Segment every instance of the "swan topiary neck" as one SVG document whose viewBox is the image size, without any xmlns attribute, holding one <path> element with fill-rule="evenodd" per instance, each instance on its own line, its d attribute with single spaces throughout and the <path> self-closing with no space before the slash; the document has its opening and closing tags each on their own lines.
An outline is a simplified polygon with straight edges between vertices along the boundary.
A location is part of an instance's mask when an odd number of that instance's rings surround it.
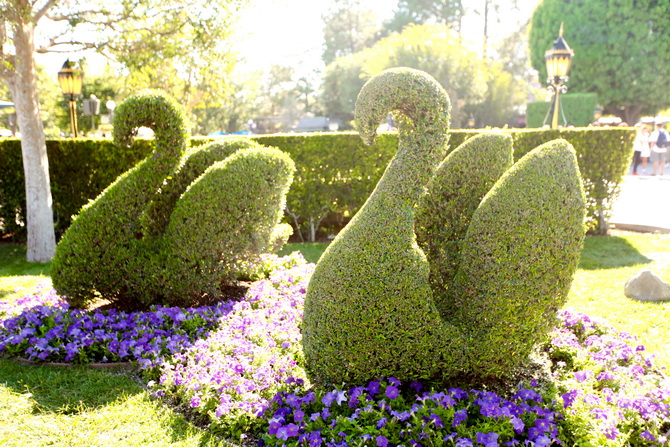
<svg viewBox="0 0 670 447">
<path fill-rule="evenodd" d="M 308 287 L 304 312 L 303 343 L 310 373 L 316 381 L 358 383 L 375 377 L 393 375 L 405 380 L 433 377 L 437 372 L 436 359 L 441 358 L 445 361 L 438 367 L 445 371 L 461 364 L 456 353 L 452 358 L 442 358 L 442 352 L 459 353 L 457 348 L 445 348 L 464 345 L 454 330 L 443 324 L 432 300 L 428 281 L 429 267 L 425 256 L 416 243 L 413 228 L 415 206 L 420 194 L 446 151 L 450 104 L 447 94 L 435 80 L 424 73 L 409 69 L 393 69 L 376 76 L 363 87 L 356 105 L 356 118 L 362 138 L 368 143 L 373 142 L 377 126 L 389 111 L 395 111 L 400 130 L 398 152 L 367 202 L 321 257 Z"/>
</svg>

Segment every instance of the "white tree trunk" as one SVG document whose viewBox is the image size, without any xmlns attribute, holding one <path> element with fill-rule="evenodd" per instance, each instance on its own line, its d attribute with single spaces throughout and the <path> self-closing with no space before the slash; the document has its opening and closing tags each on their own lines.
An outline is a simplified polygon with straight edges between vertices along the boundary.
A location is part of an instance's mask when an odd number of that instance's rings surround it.
<svg viewBox="0 0 670 447">
<path fill-rule="evenodd" d="M 27 261 L 32 262 L 48 262 L 53 257 L 55 250 L 55 239 L 47 153 L 43 126 L 40 113 L 37 86 L 37 77 L 34 61 L 34 24 L 24 23 L 15 27 L 14 43 L 16 49 L 15 76 L 8 82 L 15 103 L 21 139 L 22 156 L 25 176 L 27 241 Z"/>
</svg>

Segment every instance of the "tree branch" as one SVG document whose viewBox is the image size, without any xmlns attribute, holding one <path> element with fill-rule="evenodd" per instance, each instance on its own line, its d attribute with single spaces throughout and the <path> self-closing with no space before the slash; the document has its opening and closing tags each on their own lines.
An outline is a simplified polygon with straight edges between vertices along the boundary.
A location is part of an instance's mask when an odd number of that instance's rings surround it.
<svg viewBox="0 0 670 447">
<path fill-rule="evenodd" d="M 47 14 L 48 10 L 52 8 L 56 3 L 57 0 L 49 0 L 38 11 L 34 14 L 33 19 L 33 23 L 36 24 Z"/>
</svg>

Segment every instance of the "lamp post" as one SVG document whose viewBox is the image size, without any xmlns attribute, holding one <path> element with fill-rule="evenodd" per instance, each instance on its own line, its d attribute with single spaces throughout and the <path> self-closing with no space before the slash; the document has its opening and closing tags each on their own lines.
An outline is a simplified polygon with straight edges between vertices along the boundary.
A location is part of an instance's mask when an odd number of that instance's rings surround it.
<svg viewBox="0 0 670 447">
<path fill-rule="evenodd" d="M 75 62 L 70 62 L 68 58 L 58 73 L 58 79 L 62 93 L 69 102 L 72 136 L 78 137 L 76 115 L 76 98 L 81 94 L 82 84 L 82 73 L 80 69 L 75 68 Z"/>
<path fill-rule="evenodd" d="M 565 83 L 569 80 L 567 75 L 574 53 L 563 38 L 563 24 L 561 23 L 559 35 L 551 49 L 545 51 L 545 58 L 547 73 L 547 83 L 550 83 L 549 90 L 554 94 L 553 113 L 551 128 L 558 129 L 558 117 L 560 109 L 560 94 L 568 92 Z"/>
</svg>

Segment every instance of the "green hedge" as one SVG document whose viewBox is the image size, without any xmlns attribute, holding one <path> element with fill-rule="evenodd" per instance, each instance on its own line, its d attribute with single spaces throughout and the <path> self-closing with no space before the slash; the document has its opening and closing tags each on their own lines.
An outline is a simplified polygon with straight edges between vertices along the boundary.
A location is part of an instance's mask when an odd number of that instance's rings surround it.
<svg viewBox="0 0 670 447">
<path fill-rule="evenodd" d="M 594 113 L 597 106 L 598 99 L 596 93 L 570 93 L 561 96 L 561 106 L 568 125 L 578 126 L 587 126 L 594 121 Z M 546 114 L 553 102 L 536 101 L 528 103 L 526 112 L 527 124 L 529 128 L 538 128 L 543 126 L 546 116 L 547 118 L 546 124 L 550 124 L 552 119 L 552 113 Z M 563 123 L 563 117 L 559 115 L 559 123 Z"/>
<path fill-rule="evenodd" d="M 356 132 L 292 134 L 257 136 L 252 138 L 262 145 L 276 147 L 289 154 L 298 168 L 287 201 L 287 222 L 299 227 L 303 238 L 313 239 L 323 222 L 328 222 L 334 231 L 343 226 L 365 201 L 380 178 L 397 149 L 397 133 L 386 133 L 379 136 L 374 146 L 366 147 Z M 515 160 L 541 144 L 557 138 L 563 138 L 570 142 L 576 150 L 581 173 L 584 178 L 588 204 L 587 218 L 589 232 L 606 232 L 611 205 L 629 163 L 635 131 L 627 128 L 577 128 L 554 130 L 525 129 L 504 131 L 514 139 Z M 84 204 L 93 199 L 120 174 L 148 155 L 153 148 L 152 140 L 138 140 L 129 150 L 115 146 L 110 141 L 81 139 L 47 140 L 56 230 L 59 235 L 69 226 L 72 217 Z M 0 233 L 4 240 L 25 241 L 25 196 L 20 144 L 16 139 L 0 140 Z M 449 148 L 454 148 L 478 131 L 459 131 L 450 132 Z M 212 139 L 194 137 L 189 143 L 193 146 L 203 144 Z"/>
</svg>

